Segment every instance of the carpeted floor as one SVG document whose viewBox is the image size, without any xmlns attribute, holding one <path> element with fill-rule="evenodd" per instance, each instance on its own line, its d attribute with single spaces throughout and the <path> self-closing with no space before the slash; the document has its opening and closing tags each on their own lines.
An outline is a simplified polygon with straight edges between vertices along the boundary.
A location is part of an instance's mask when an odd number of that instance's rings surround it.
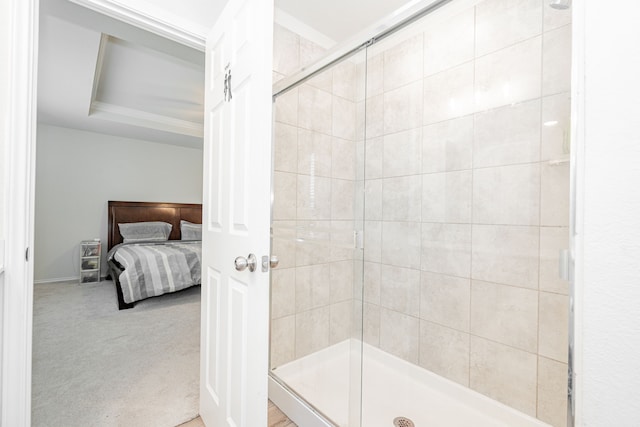
<svg viewBox="0 0 640 427">
<path fill-rule="evenodd" d="M 114 285 L 109 281 L 96 284 L 61 283 L 34 285 L 32 427 L 86 426 L 99 427 L 106 426 L 173 427 L 196 417 L 198 412 L 199 372 L 200 286 L 176 293 L 139 302 L 133 309 L 118 312 Z"/>
</svg>

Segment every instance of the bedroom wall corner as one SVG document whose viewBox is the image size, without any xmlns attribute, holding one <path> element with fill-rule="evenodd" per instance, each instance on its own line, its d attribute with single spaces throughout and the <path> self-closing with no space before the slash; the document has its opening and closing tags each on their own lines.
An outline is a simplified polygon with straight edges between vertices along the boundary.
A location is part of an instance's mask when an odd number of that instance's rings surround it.
<svg viewBox="0 0 640 427">
<path fill-rule="evenodd" d="M 36 172 L 34 274 L 36 283 L 78 279 L 79 273 L 79 244 L 81 240 L 100 238 L 103 246 L 102 276 L 107 275 L 106 260 L 107 234 L 107 200 L 202 203 L 202 150 L 107 135 L 43 124 L 39 124 L 38 129 Z"/>
</svg>

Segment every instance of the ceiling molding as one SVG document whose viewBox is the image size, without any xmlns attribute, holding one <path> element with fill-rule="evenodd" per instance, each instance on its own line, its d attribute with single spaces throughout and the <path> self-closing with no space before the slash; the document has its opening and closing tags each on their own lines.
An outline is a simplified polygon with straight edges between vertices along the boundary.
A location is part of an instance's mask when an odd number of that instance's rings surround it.
<svg viewBox="0 0 640 427">
<path fill-rule="evenodd" d="M 274 10 L 274 22 L 312 42 L 326 49 L 332 48 L 336 45 L 336 41 L 291 15 L 280 8 L 276 7 Z"/>
<path fill-rule="evenodd" d="M 169 39 L 201 51 L 205 50 L 205 35 L 202 28 L 192 29 L 176 25 L 170 22 L 132 8 L 116 0 L 69 0 L 72 2 L 103 14 L 115 19 L 122 21 Z"/>
<path fill-rule="evenodd" d="M 202 138 L 204 134 L 203 124 L 174 118 L 116 105 L 93 100 L 91 106 L 88 116 L 136 126 L 179 134 Z"/>
<path fill-rule="evenodd" d="M 89 109 L 91 112 L 91 106 L 97 98 L 98 87 L 100 81 L 104 63 L 104 59 L 107 45 L 109 43 L 110 37 L 108 34 L 102 33 L 98 50 L 92 88 Z"/>
</svg>

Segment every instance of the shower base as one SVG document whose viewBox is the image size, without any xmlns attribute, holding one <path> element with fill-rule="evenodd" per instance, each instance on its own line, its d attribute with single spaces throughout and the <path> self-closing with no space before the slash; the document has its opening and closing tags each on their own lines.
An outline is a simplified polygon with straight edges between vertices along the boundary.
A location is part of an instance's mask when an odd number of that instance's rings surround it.
<svg viewBox="0 0 640 427">
<path fill-rule="evenodd" d="M 269 380 L 269 398 L 298 425 L 304 427 L 356 426 L 377 427 L 393 427 L 393 422 L 398 416 L 410 419 L 416 427 L 440 426 L 445 427 L 551 427 L 545 423 L 476 392 L 357 340 L 347 340 L 276 368 Z M 359 384 L 362 377 L 362 412 L 360 412 Z M 303 403 L 295 394 L 303 397 L 313 408 Z M 362 373 L 361 377 L 360 350 L 362 346 Z"/>
</svg>

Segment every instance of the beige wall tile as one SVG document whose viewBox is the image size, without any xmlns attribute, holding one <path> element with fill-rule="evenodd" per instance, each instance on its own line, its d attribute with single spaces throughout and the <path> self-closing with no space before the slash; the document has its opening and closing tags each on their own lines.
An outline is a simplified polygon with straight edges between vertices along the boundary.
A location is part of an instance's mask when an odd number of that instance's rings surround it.
<svg viewBox="0 0 640 427">
<path fill-rule="evenodd" d="M 273 211 L 272 215 L 274 220 L 281 220 L 290 219 L 295 220 L 296 216 L 296 205 L 297 183 L 297 179 L 295 174 L 275 171 L 274 174 L 273 190 L 274 194 L 273 207 Z"/>
<path fill-rule="evenodd" d="M 386 265 L 381 265 L 381 295 L 380 300 L 383 307 L 415 317 L 419 317 L 420 305 L 420 271 L 411 269 Z"/>
<path fill-rule="evenodd" d="M 422 184 L 420 175 L 409 176 L 393 178 L 387 178 L 383 180 L 382 199 L 382 219 L 386 221 L 406 221 L 419 222 L 421 218 L 421 190 Z"/>
<path fill-rule="evenodd" d="M 355 140 L 356 134 L 356 106 L 355 102 L 336 96 L 333 97 L 332 135 L 344 139 L 351 140 L 351 141 Z"/>
<path fill-rule="evenodd" d="M 352 336 L 353 310 L 354 306 L 352 301 L 348 300 L 333 304 L 330 307 L 330 328 L 329 341 L 331 345 L 348 339 Z"/>
<path fill-rule="evenodd" d="M 275 121 L 297 126 L 298 122 L 298 106 L 299 88 L 293 88 L 277 98 L 274 106 L 275 112 Z"/>
<path fill-rule="evenodd" d="M 383 176 L 387 177 L 411 175 L 419 174 L 421 170 L 422 140 L 422 132 L 421 127 L 407 131 L 385 135 L 383 142 Z"/>
<path fill-rule="evenodd" d="M 272 223 L 273 234 L 272 243 L 272 250 L 273 254 L 277 255 L 279 259 L 279 268 L 288 268 L 295 267 L 296 263 L 296 221 L 281 221 L 273 220 Z"/>
<path fill-rule="evenodd" d="M 419 346 L 419 319 L 415 317 L 410 316 L 383 308 L 382 307 L 380 315 L 380 349 L 401 358 L 411 363 L 418 364 Z M 402 330 L 402 334 L 397 332 Z"/>
<path fill-rule="evenodd" d="M 302 174 L 316 176 L 331 177 L 332 173 L 332 137 L 328 135 L 304 129 L 298 129 L 298 136 L 297 159 L 297 173 Z"/>
<path fill-rule="evenodd" d="M 381 301 L 381 269 L 382 265 L 379 263 L 364 262 L 364 301 L 373 304 L 380 305 Z"/>
<path fill-rule="evenodd" d="M 468 387 L 469 385 L 469 334 L 452 329 L 433 323 L 425 321 L 420 321 L 420 328 L 419 365 L 439 375 Z"/>
<path fill-rule="evenodd" d="M 537 359 L 536 355 L 484 339 L 479 337 L 471 336 L 470 365 L 470 387 L 479 392 L 530 415 L 535 416 L 536 412 L 537 374 Z"/>
<path fill-rule="evenodd" d="M 373 179 L 371 180 L 366 180 L 365 185 L 365 218 L 369 220 L 382 220 L 383 216 L 383 179 Z"/>
<path fill-rule="evenodd" d="M 473 279 L 534 289 L 538 289 L 538 254 L 539 232 L 537 227 L 489 225 L 473 225 L 472 279 Z"/>
<path fill-rule="evenodd" d="M 271 275 L 271 318 L 278 318 L 290 315 L 295 314 L 295 297 L 296 291 L 295 268 L 278 268 L 273 271 Z"/>
<path fill-rule="evenodd" d="M 540 227 L 540 290 L 550 292 L 567 295 L 569 288 L 568 281 L 561 279 L 559 275 L 559 262 L 560 250 L 569 249 L 569 229 L 566 227 Z"/>
<path fill-rule="evenodd" d="M 354 248 L 354 230 L 356 230 L 356 224 L 351 220 L 332 220 L 330 225 L 331 229 L 330 234 L 330 261 L 334 262 L 343 261 L 353 261 L 359 252 L 361 254 L 361 250 Z M 357 227 L 362 230 L 362 224 Z M 359 259 L 362 259 L 361 255 Z"/>
<path fill-rule="evenodd" d="M 424 79 L 424 94 L 423 98 L 424 106 L 423 124 L 427 125 L 458 117 L 465 116 L 474 112 L 474 71 L 473 62 L 469 62 L 430 76 Z"/>
<path fill-rule="evenodd" d="M 422 272 L 421 277 L 420 308 L 420 318 L 426 320 L 465 332 L 469 332 L 470 312 L 470 280 L 468 279 L 426 272 Z"/>
<path fill-rule="evenodd" d="M 481 111 L 520 102 L 539 97 L 542 83 L 541 62 L 542 37 L 538 36 L 479 58 L 475 61 L 475 89 L 476 111 Z"/>
<path fill-rule="evenodd" d="M 475 125 L 473 159 L 474 167 L 480 167 L 497 166 L 536 162 L 540 160 L 540 116 L 541 102 L 539 98 L 535 100 L 499 108 L 476 114 Z"/>
<path fill-rule="evenodd" d="M 330 301 L 330 268 L 329 264 L 314 265 L 301 267 L 296 267 L 295 284 L 295 305 L 297 313 L 314 308 L 328 305 Z"/>
<path fill-rule="evenodd" d="M 272 72 L 272 84 L 274 84 L 281 80 L 285 77 L 284 75 L 276 72 Z"/>
<path fill-rule="evenodd" d="M 391 91 L 385 92 L 383 96 L 384 102 L 384 134 L 388 134 L 410 129 L 418 128 L 422 125 L 423 105 L 422 90 L 423 92 L 422 79 Z"/>
<path fill-rule="evenodd" d="M 444 224 L 422 223 L 422 243 L 421 270 L 426 271 L 460 277 L 470 277 L 471 253 L 471 226 L 464 224 Z"/>
<path fill-rule="evenodd" d="M 365 105 L 366 105 L 366 120 L 365 126 L 367 139 L 382 136 L 385 132 L 384 126 L 385 114 L 385 97 L 381 94 L 379 95 L 367 98 Z M 399 98 L 396 102 L 400 102 Z"/>
<path fill-rule="evenodd" d="M 295 350 L 296 335 L 295 324 L 296 317 L 294 315 L 271 320 L 271 333 L 270 337 L 271 343 L 270 349 L 271 353 L 271 358 L 270 365 L 272 369 L 295 359 L 296 355 Z"/>
<path fill-rule="evenodd" d="M 543 95 L 549 95 L 564 92 L 569 92 L 571 89 L 571 81 L 570 77 L 571 67 L 571 25 L 567 25 L 544 34 L 543 65 Z"/>
<path fill-rule="evenodd" d="M 380 338 L 381 316 L 381 310 L 379 305 L 365 303 L 363 307 L 363 329 L 362 333 L 363 341 L 376 347 L 380 347 Z"/>
<path fill-rule="evenodd" d="M 472 171 L 455 171 L 450 172 L 426 174 L 422 176 L 422 221 L 433 222 L 464 223 L 471 223 L 472 175 Z"/>
<path fill-rule="evenodd" d="M 300 67 L 300 37 L 296 34 L 285 28 L 275 23 L 274 28 L 274 43 L 273 70 L 286 76 L 290 75 L 297 71 Z"/>
<path fill-rule="evenodd" d="M 566 363 L 568 356 L 568 319 L 569 303 L 568 296 L 543 292 L 540 292 L 540 314 L 539 337 L 539 355 L 558 361 Z"/>
<path fill-rule="evenodd" d="M 356 161 L 358 160 L 361 164 L 363 159 L 356 159 L 356 145 L 354 142 L 334 137 L 332 140 L 332 162 L 331 160 L 332 170 L 331 174 L 332 178 L 349 179 L 353 180 L 356 179 Z"/>
<path fill-rule="evenodd" d="M 364 226 L 364 261 L 381 262 L 382 244 L 382 221 L 365 221 Z"/>
<path fill-rule="evenodd" d="M 293 173 L 297 172 L 297 165 L 298 161 L 297 156 L 298 131 L 296 127 L 277 122 L 275 122 L 274 125 L 274 165 L 273 167 L 275 171 L 291 172 Z"/>
<path fill-rule="evenodd" d="M 424 75 L 428 76 L 468 61 L 472 60 L 474 56 L 475 34 L 475 10 L 471 8 L 457 15 L 428 26 L 425 30 L 424 37 Z M 455 40 L 454 44 L 451 40 Z"/>
<path fill-rule="evenodd" d="M 357 77 L 356 70 L 356 64 L 348 60 L 340 63 L 332 68 L 333 78 L 332 93 L 336 95 L 351 101 L 356 101 L 356 94 L 360 83 Z M 360 74 L 364 71 L 363 69 Z"/>
<path fill-rule="evenodd" d="M 473 222 L 483 224 L 537 225 L 540 223 L 540 167 L 537 163 L 477 169 L 473 173 Z"/>
<path fill-rule="evenodd" d="M 538 357 L 538 392 L 537 417 L 541 420 L 550 424 L 554 427 L 567 427 L 567 392 L 568 386 L 567 382 L 568 372 L 567 364 L 547 359 L 543 357 Z"/>
<path fill-rule="evenodd" d="M 328 135 L 332 134 L 332 106 L 333 98 L 330 93 L 311 86 L 306 83 L 298 88 L 299 95 L 298 98 L 298 126 L 304 129 L 315 131 Z"/>
<path fill-rule="evenodd" d="M 420 268 L 421 225 L 417 222 L 382 222 L 382 242 L 381 263 L 397 266 L 416 269 Z"/>
<path fill-rule="evenodd" d="M 338 220 L 332 220 L 330 226 L 331 227 L 330 236 L 329 260 L 333 262 L 344 261 L 353 261 L 361 251 L 353 246 L 353 232 L 356 228 L 356 225 L 352 219 L 342 221 Z M 362 230 L 362 224 L 357 227 Z M 362 256 L 358 257 L 361 261 Z"/>
<path fill-rule="evenodd" d="M 326 54 L 326 49 L 315 43 L 304 38 L 300 38 L 300 66 L 303 67 L 309 66 L 321 58 Z M 310 85 L 328 92 L 331 92 L 332 88 L 332 74 L 331 70 L 323 72 L 307 81 L 306 83 Z"/>
<path fill-rule="evenodd" d="M 383 175 L 383 163 L 384 141 L 383 137 L 379 137 L 375 138 L 370 138 L 365 141 L 365 179 L 372 179 L 381 178 Z"/>
<path fill-rule="evenodd" d="M 422 172 L 427 173 L 471 169 L 472 165 L 472 156 L 474 121 L 474 117 L 470 115 L 465 117 L 449 120 L 424 127 L 423 134 Z"/>
<path fill-rule="evenodd" d="M 367 59 L 366 81 L 367 79 L 366 88 L 366 96 L 371 97 L 383 94 L 384 90 L 384 76 L 383 72 L 384 68 L 384 55 L 382 54 L 375 55 Z"/>
<path fill-rule="evenodd" d="M 319 308 L 298 313 L 295 317 L 296 338 L 295 341 L 295 357 L 299 358 L 327 347 L 329 344 L 329 327 L 330 311 L 329 306 Z"/>
<path fill-rule="evenodd" d="M 331 218 L 335 220 L 346 220 L 354 218 L 355 196 L 356 198 L 355 185 L 353 180 L 331 179 Z"/>
<path fill-rule="evenodd" d="M 471 316 L 470 325 L 471 333 L 489 339 L 533 353 L 537 352 L 538 298 L 538 291 L 479 281 L 472 281 L 471 290 Z"/>
<path fill-rule="evenodd" d="M 543 164 L 541 170 L 542 174 L 541 179 L 541 225 L 552 226 L 569 226 L 570 189 L 569 186 L 570 181 L 569 178 L 570 166 L 568 162 L 558 165 Z"/>
<path fill-rule="evenodd" d="M 296 240 L 296 266 L 302 266 L 320 264 L 329 262 L 331 257 L 330 247 L 330 242 L 331 236 L 330 232 L 331 224 L 329 221 L 302 221 L 298 220 L 296 225 L 297 229 Z"/>
<path fill-rule="evenodd" d="M 303 175 L 297 175 L 297 219 L 308 219 L 327 220 L 331 218 L 331 178 Z"/>
<path fill-rule="evenodd" d="M 540 34 L 542 28 L 543 4 L 538 0 L 485 0 L 476 6 L 476 55 L 481 56 Z"/>
<path fill-rule="evenodd" d="M 542 98 L 542 135 L 541 160 L 555 160 L 568 158 L 570 151 L 570 93 L 562 93 Z"/>
<path fill-rule="evenodd" d="M 331 303 L 335 303 L 353 299 L 354 295 L 354 262 L 350 260 L 346 260 L 347 261 L 332 262 L 330 266 L 330 281 L 329 285 L 330 289 L 330 299 Z"/>
<path fill-rule="evenodd" d="M 396 89 L 407 84 L 421 79 L 423 75 L 422 69 L 423 63 L 423 35 L 419 34 L 408 39 L 384 51 L 383 55 L 384 59 L 384 75 L 383 79 L 385 92 Z"/>
</svg>

